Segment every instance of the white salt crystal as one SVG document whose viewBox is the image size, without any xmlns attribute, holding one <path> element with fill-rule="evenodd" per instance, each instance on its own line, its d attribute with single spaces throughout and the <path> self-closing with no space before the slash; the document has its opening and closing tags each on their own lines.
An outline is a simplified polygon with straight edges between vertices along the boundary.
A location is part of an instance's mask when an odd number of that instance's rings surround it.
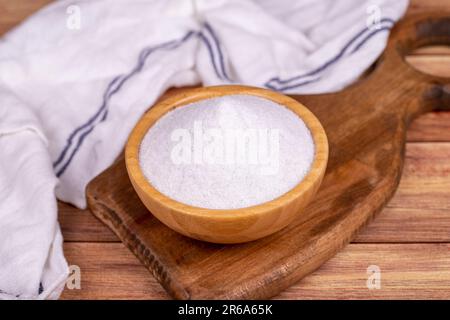
<svg viewBox="0 0 450 320">
<path fill-rule="evenodd" d="M 139 160 L 144 175 L 155 188 L 166 196 L 183 203 L 198 207 L 213 209 L 234 209 L 252 206 L 272 200 L 286 193 L 301 181 L 309 171 L 314 157 L 314 144 L 310 131 L 302 120 L 289 109 L 270 100 L 249 95 L 229 95 L 222 97 L 207 99 L 177 108 L 165 115 L 155 123 L 145 135 L 140 148 Z"/>
</svg>

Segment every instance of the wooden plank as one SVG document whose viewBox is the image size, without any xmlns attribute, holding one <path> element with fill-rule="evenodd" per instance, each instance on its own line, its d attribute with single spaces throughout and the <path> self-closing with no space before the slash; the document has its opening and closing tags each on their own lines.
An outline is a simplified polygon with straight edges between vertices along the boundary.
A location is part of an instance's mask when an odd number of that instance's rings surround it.
<svg viewBox="0 0 450 320">
<path fill-rule="evenodd" d="M 408 145 L 407 156 L 407 162 L 405 162 L 403 177 L 394 198 L 390 201 L 389 206 L 399 208 L 436 209 L 450 211 L 450 143 L 416 143 Z"/>
<path fill-rule="evenodd" d="M 160 285 L 130 251 L 121 243 L 65 243 L 64 248 L 65 255 L 70 265 L 76 265 L 80 267 L 81 273 L 81 289 L 65 290 L 61 298 L 64 299 L 159 299 L 168 298 L 168 296 Z"/>
<path fill-rule="evenodd" d="M 450 242 L 450 211 L 447 209 L 434 209 L 396 208 L 386 207 L 378 217 L 376 218 L 359 232 L 353 242 L 354 243 L 415 243 L 419 242 L 424 243 L 433 243 Z"/>
<path fill-rule="evenodd" d="M 86 242 L 92 241 L 93 242 L 118 242 L 119 240 L 109 228 L 108 228 L 93 215 L 88 209 L 82 210 L 76 208 L 66 203 L 58 202 L 59 220 L 65 242 L 77 241 Z"/>
<path fill-rule="evenodd" d="M 412 123 L 407 133 L 407 137 L 408 141 L 413 142 L 450 142 L 450 112 L 430 112 L 419 117 Z"/>
<path fill-rule="evenodd" d="M 305 278 L 298 284 L 286 290 L 277 297 L 281 299 L 450 299 L 450 244 L 351 244 L 326 263 L 316 272 Z M 369 290 L 366 283 L 368 278 L 367 269 L 371 265 L 379 266 L 381 273 L 381 288 Z"/>
<path fill-rule="evenodd" d="M 278 299 L 450 299 L 450 244 L 350 244 L 315 272 L 277 296 Z M 78 265 L 81 270 L 81 290 L 65 290 L 62 299 L 167 299 L 167 295 L 159 284 L 122 243 L 65 243 L 65 253 L 69 263 Z M 381 289 L 370 290 L 366 287 L 367 269 L 371 265 L 377 265 L 381 272 Z"/>
<path fill-rule="evenodd" d="M 450 143 L 408 143 L 406 151 L 406 155 L 403 173 L 398 190 L 386 208 L 367 226 L 356 237 L 355 242 L 450 242 Z"/>
</svg>

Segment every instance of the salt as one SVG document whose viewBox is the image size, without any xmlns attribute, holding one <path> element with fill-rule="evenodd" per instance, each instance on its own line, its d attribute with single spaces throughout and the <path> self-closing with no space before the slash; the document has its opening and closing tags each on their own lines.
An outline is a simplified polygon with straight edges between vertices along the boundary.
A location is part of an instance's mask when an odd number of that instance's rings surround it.
<svg viewBox="0 0 450 320">
<path fill-rule="evenodd" d="M 163 116 L 149 129 L 142 141 L 139 154 L 140 166 L 146 178 L 158 191 L 172 199 L 193 206 L 212 209 L 238 209 L 263 203 L 274 199 L 284 194 L 301 182 L 311 167 L 314 156 L 314 143 L 310 132 L 302 119 L 289 109 L 270 100 L 250 95 L 230 95 L 221 97 L 207 99 L 174 109 Z"/>
</svg>

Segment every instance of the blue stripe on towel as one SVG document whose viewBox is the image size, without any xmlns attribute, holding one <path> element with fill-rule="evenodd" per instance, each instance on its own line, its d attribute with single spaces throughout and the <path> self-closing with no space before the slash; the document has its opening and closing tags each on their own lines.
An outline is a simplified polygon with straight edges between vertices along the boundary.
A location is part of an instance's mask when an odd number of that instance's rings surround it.
<svg viewBox="0 0 450 320">
<path fill-rule="evenodd" d="M 232 81 L 228 75 L 225 66 L 224 59 L 224 55 L 221 49 L 221 46 L 219 40 L 217 36 L 212 28 L 209 23 L 206 22 L 204 25 L 206 30 L 210 33 L 212 37 L 218 52 L 219 60 L 220 65 L 223 78 L 231 82 Z"/>
<path fill-rule="evenodd" d="M 84 129 L 93 124 L 95 120 L 96 120 L 106 107 L 106 102 L 114 85 L 115 85 L 120 78 L 120 76 L 117 76 L 109 83 L 105 92 L 103 96 L 103 101 L 102 105 L 98 111 L 84 124 L 76 128 L 70 135 L 64 148 L 57 159 L 53 164 L 54 168 L 60 164 L 64 159 L 69 148 L 70 147 L 75 136 Z"/>
<path fill-rule="evenodd" d="M 189 31 L 184 37 L 179 40 L 175 40 L 164 43 L 157 46 L 143 49 L 140 54 L 138 63 L 129 73 L 124 76 L 115 77 L 108 85 L 103 96 L 103 100 L 102 104 L 96 113 L 85 123 L 74 130 L 68 138 L 65 146 L 56 160 L 53 165 L 57 177 L 60 177 L 65 171 L 71 162 L 81 145 L 86 136 L 95 129 L 95 121 L 101 122 L 106 120 L 108 109 L 107 111 L 109 99 L 122 88 L 125 82 L 133 76 L 141 71 L 147 58 L 154 52 L 161 49 L 172 50 L 177 48 L 197 33 L 193 31 Z M 75 149 L 71 147 L 75 145 Z"/>
<path fill-rule="evenodd" d="M 21 296 L 21 294 L 15 294 L 17 295 L 11 294 L 9 293 L 0 289 L 0 294 L 3 294 L 8 295 L 12 297 L 15 296 L 16 298 L 20 298 Z"/>
<path fill-rule="evenodd" d="M 0 289 L 0 294 L 5 294 L 11 296 L 15 296 L 16 298 L 20 298 L 21 294 L 13 295 L 15 294 L 10 294 Z M 39 285 L 38 291 L 38 295 L 40 295 L 44 290 L 44 288 L 42 282 L 40 282 Z"/>
<path fill-rule="evenodd" d="M 298 84 L 285 86 L 286 87 L 278 87 L 271 82 L 276 82 L 279 84 L 287 84 L 291 82 L 313 76 L 318 74 L 341 59 L 350 47 L 363 35 L 370 30 L 368 27 L 366 27 L 349 40 L 349 42 L 332 58 L 319 67 L 305 74 L 300 75 L 289 78 L 283 80 L 278 77 L 274 77 L 265 83 L 265 86 L 271 89 L 281 91 L 290 89 L 298 87 L 317 81 L 321 78 L 309 79 L 308 81 L 304 81 Z M 352 54 L 356 51 L 368 40 L 375 34 L 380 31 L 388 29 L 389 30 L 395 23 L 395 21 L 389 18 L 380 19 L 380 23 L 389 23 L 390 27 L 383 27 L 379 29 L 375 29 L 369 36 L 363 39 L 362 43 L 358 44 L 356 49 L 355 49 L 350 53 Z"/>
<path fill-rule="evenodd" d="M 351 52 L 350 54 L 352 54 L 359 50 L 366 42 L 376 34 L 382 31 L 388 31 L 393 27 L 391 26 L 385 26 L 383 27 L 378 28 L 380 29 L 376 29 L 368 35 L 358 44 L 355 47 Z"/>
<path fill-rule="evenodd" d="M 209 54 L 210 58 L 212 64 L 216 75 L 219 79 L 224 80 L 226 80 L 225 79 L 220 72 L 217 66 L 215 61 L 215 57 L 214 52 L 210 43 L 206 36 L 201 32 L 200 33 L 199 31 L 198 36 L 205 44 Z"/>
<path fill-rule="evenodd" d="M 322 79 L 321 78 L 319 75 L 319 77 L 299 83 L 294 85 L 277 88 L 274 86 L 270 84 L 266 83 L 265 86 L 270 89 L 276 91 L 281 91 L 288 90 L 290 89 L 299 87 L 313 83 L 318 81 Z"/>
<path fill-rule="evenodd" d="M 40 295 L 44 290 L 44 288 L 42 282 L 39 283 L 38 295 Z"/>
<path fill-rule="evenodd" d="M 312 83 L 319 81 L 322 77 L 318 77 L 318 78 L 302 82 L 297 84 L 285 86 L 280 88 L 280 87 L 277 88 L 271 85 L 266 83 L 266 87 L 277 91 L 284 91 L 288 90 Z M 358 44 L 356 45 L 354 50 L 352 50 L 350 54 L 352 54 L 359 50 L 367 41 L 380 32 L 384 31 L 388 31 L 392 28 L 390 27 L 382 27 L 379 29 L 377 29 L 372 32 L 366 37 Z"/>
</svg>

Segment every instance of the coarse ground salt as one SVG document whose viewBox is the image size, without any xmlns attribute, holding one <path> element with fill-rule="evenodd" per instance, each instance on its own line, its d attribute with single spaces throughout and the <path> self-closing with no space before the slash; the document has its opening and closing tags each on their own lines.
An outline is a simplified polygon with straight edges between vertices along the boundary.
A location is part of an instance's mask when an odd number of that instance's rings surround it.
<svg viewBox="0 0 450 320">
<path fill-rule="evenodd" d="M 149 129 L 142 141 L 139 154 L 139 160 L 142 171 L 153 187 L 163 194 L 182 203 L 197 207 L 213 209 L 236 209 L 257 205 L 275 199 L 295 187 L 307 174 L 313 162 L 315 148 L 311 133 L 301 118 L 287 108 L 270 100 L 250 95 L 229 95 L 221 97 L 206 99 L 177 108 L 164 115 Z"/>
</svg>

